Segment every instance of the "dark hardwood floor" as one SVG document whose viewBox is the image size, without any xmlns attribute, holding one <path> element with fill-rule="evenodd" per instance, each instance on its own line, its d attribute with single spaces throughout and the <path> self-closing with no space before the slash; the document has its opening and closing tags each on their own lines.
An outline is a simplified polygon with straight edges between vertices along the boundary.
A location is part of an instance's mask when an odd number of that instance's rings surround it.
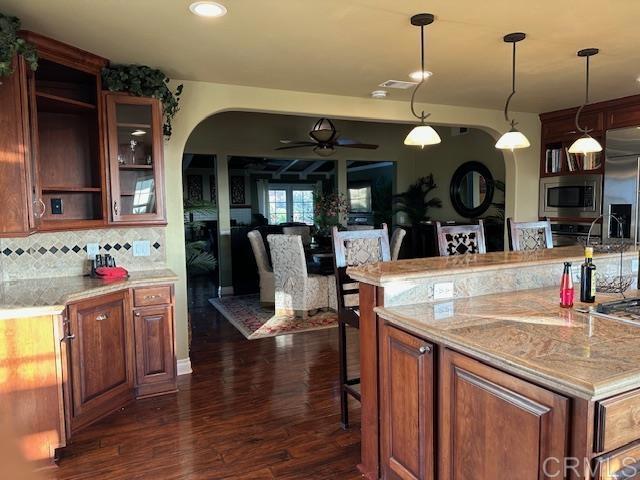
<svg viewBox="0 0 640 480">
<path fill-rule="evenodd" d="M 191 354 L 194 375 L 179 377 L 179 393 L 172 395 L 138 401 L 80 433 L 65 451 L 57 469 L 46 474 L 49 479 L 222 479 L 229 480 L 252 479 L 335 479 L 348 480 L 361 478 L 356 469 L 360 454 L 359 403 L 351 403 L 353 425 L 348 432 L 339 427 L 337 329 L 248 341 L 205 301 L 213 287 L 204 281 L 190 283 L 193 336 Z M 357 368 L 357 333 L 350 335 L 351 363 Z"/>
</svg>

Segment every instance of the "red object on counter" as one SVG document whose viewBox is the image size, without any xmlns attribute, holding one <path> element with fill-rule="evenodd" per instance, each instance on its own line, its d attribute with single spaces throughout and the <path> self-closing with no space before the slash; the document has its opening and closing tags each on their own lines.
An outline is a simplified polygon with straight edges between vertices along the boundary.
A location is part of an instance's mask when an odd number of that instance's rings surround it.
<svg viewBox="0 0 640 480">
<path fill-rule="evenodd" d="M 573 307 L 574 295 L 574 289 L 571 271 L 571 262 L 564 262 L 564 268 L 561 280 L 560 297 L 560 306 L 564 308 L 569 308 Z"/>
<path fill-rule="evenodd" d="M 97 277 L 107 280 L 123 279 L 128 277 L 128 271 L 121 267 L 99 267 L 95 270 Z"/>
</svg>

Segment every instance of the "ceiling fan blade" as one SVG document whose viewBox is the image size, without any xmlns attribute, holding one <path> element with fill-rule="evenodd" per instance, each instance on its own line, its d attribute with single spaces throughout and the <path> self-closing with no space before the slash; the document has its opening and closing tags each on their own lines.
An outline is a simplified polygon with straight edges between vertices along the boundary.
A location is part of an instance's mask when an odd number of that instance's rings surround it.
<svg viewBox="0 0 640 480">
<path fill-rule="evenodd" d="M 287 146 L 276 147 L 275 150 L 285 150 L 301 148 L 307 148 L 315 146 L 317 144 L 309 142 L 308 144 L 287 145 Z"/>
<path fill-rule="evenodd" d="M 352 144 L 338 144 L 336 145 L 337 147 L 350 148 L 365 149 L 374 150 L 379 148 L 379 145 L 370 144 L 354 143 Z"/>
</svg>

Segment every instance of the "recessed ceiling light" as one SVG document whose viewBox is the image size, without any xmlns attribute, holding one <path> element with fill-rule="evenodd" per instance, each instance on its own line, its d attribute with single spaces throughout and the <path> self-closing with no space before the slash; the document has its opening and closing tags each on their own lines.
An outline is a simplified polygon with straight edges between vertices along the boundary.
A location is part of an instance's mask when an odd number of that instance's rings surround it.
<svg viewBox="0 0 640 480">
<path fill-rule="evenodd" d="M 383 99 L 387 97 L 387 91 L 383 90 L 375 90 L 371 92 L 371 97 L 375 99 Z"/>
<path fill-rule="evenodd" d="M 146 134 L 147 132 L 145 130 L 137 129 L 139 130 L 134 130 L 131 134 L 131 135 L 136 136 L 141 136 Z"/>
<path fill-rule="evenodd" d="M 219 17 L 224 16 L 227 12 L 226 7 L 216 2 L 208 1 L 200 1 L 192 3 L 189 7 L 190 11 L 195 14 L 199 16 L 206 17 Z"/>
<path fill-rule="evenodd" d="M 421 81 L 424 75 L 424 80 L 426 80 L 430 78 L 433 74 L 431 71 L 424 70 L 423 72 L 421 71 L 416 71 L 409 74 L 409 77 L 413 80 L 417 82 Z"/>
</svg>

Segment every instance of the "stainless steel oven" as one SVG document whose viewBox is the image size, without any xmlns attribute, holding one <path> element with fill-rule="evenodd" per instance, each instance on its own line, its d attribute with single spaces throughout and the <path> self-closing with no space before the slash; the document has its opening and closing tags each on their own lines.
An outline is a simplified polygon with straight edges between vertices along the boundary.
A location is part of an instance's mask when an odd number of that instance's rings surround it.
<svg viewBox="0 0 640 480">
<path fill-rule="evenodd" d="M 579 218 L 594 219 L 601 214 L 602 202 L 602 175 L 579 175 L 540 178 L 539 217 Z"/>
</svg>

